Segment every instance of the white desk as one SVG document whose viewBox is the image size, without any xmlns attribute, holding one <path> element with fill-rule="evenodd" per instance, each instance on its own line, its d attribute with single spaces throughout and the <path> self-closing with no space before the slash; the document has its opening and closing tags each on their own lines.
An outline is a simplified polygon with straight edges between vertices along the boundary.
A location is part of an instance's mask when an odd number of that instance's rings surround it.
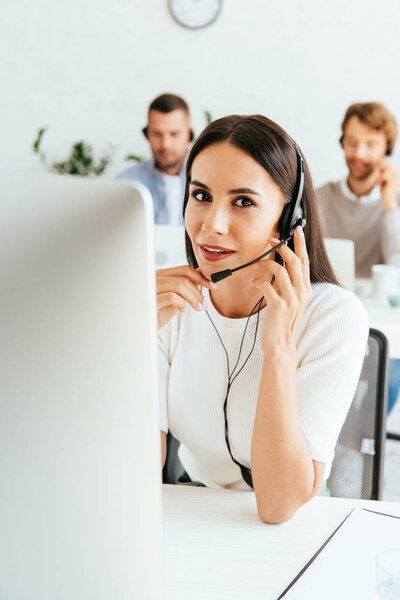
<svg viewBox="0 0 400 600">
<path fill-rule="evenodd" d="M 389 350 L 390 358 L 395 358 L 400 359 L 400 307 L 391 307 L 388 302 L 375 300 L 371 296 L 371 281 L 367 279 L 358 279 L 355 284 L 356 294 L 366 309 L 370 320 L 370 326 L 379 330 L 387 337 L 389 344 Z"/>
<path fill-rule="evenodd" d="M 400 503 L 379 502 L 317 497 L 301 508 L 289 522 L 278 525 L 268 525 L 261 522 L 257 516 L 254 493 L 183 486 L 163 485 L 164 534 L 164 555 L 166 574 L 166 600 L 275 600 L 323 543 L 356 505 L 400 516 Z"/>
</svg>

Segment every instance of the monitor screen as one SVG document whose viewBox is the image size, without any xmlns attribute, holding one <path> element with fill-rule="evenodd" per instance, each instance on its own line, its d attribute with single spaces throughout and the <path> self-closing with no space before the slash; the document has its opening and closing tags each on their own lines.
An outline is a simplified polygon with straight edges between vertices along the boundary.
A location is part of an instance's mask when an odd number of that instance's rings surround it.
<svg viewBox="0 0 400 600">
<path fill-rule="evenodd" d="M 160 598 L 160 518 L 161 501 L 160 433 L 156 395 L 156 322 L 152 201 L 146 189 L 118 182 L 45 174 L 4 173 L 0 173 L 0 472 L 0 597 L 10 600 L 115 600 Z"/>
</svg>

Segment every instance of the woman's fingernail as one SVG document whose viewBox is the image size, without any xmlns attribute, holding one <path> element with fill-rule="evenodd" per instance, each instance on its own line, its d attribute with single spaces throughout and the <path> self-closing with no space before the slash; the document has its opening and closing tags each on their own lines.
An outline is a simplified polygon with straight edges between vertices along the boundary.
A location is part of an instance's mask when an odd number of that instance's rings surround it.
<svg viewBox="0 0 400 600">
<path fill-rule="evenodd" d="M 249 281 L 251 284 L 254 280 L 254 278 L 250 278 L 252 279 L 249 279 Z"/>
<path fill-rule="evenodd" d="M 303 238 L 304 236 L 303 228 L 299 225 L 296 229 L 297 236 L 300 238 Z"/>
<path fill-rule="evenodd" d="M 210 281 L 209 284 L 211 288 L 216 289 L 217 289 L 217 286 L 214 282 Z"/>
<path fill-rule="evenodd" d="M 198 303 L 198 307 L 199 311 L 205 310 L 207 307 L 206 303 L 204 300 L 201 304 L 201 302 Z"/>
<path fill-rule="evenodd" d="M 280 240 L 276 238 L 271 238 L 270 241 L 271 245 L 275 245 L 280 243 Z"/>
</svg>

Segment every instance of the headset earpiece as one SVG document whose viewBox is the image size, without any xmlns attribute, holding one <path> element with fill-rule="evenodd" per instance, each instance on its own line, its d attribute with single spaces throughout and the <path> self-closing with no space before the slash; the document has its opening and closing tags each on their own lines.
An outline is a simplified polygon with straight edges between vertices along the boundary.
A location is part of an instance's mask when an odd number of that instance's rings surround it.
<svg viewBox="0 0 400 600">
<path fill-rule="evenodd" d="M 194 137 L 194 133 L 193 129 L 190 129 L 190 133 L 189 140 L 191 142 L 193 141 L 195 136 Z"/>
<path fill-rule="evenodd" d="M 148 126 L 147 126 L 143 128 L 142 131 L 142 132 L 146 139 L 148 139 Z"/>
<path fill-rule="evenodd" d="M 300 151 L 296 145 L 295 145 L 297 156 L 297 183 L 295 192 L 290 202 L 285 205 L 279 223 L 279 229 L 280 239 L 286 239 L 295 228 L 297 224 L 301 224 L 304 216 L 301 203 L 304 187 L 304 163 Z"/>
<path fill-rule="evenodd" d="M 284 207 L 278 226 L 279 230 L 279 235 L 281 240 L 285 238 L 290 230 L 289 226 L 291 209 L 292 207 L 292 203 L 287 203 Z"/>
</svg>

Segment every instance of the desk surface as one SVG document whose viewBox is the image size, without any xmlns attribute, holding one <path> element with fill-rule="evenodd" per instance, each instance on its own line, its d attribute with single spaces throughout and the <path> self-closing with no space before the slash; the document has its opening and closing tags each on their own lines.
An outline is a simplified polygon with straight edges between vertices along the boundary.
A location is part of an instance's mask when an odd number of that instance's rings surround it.
<svg viewBox="0 0 400 600">
<path fill-rule="evenodd" d="M 359 506 L 400 516 L 400 503 L 396 503 L 317 497 L 299 509 L 295 516 L 289 522 L 277 525 L 263 524 L 257 517 L 254 493 L 183 486 L 163 485 L 164 536 L 164 556 L 166 575 L 166 600 L 236 600 L 275 600 L 323 543 L 355 506 Z"/>
</svg>

